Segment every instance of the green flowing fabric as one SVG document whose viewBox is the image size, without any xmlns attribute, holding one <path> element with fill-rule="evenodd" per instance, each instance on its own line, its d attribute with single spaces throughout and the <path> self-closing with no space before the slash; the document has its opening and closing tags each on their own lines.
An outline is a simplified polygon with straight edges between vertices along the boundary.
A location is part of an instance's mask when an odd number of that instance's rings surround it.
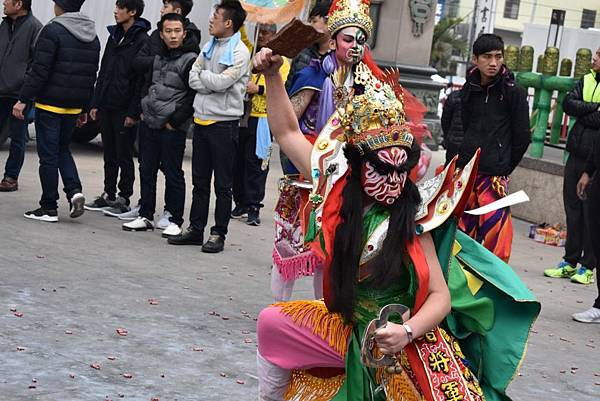
<svg viewBox="0 0 600 401">
<path fill-rule="evenodd" d="M 467 235 L 457 230 L 456 219 L 451 219 L 431 232 L 436 248 L 438 257 L 451 294 L 452 310 L 443 323 L 452 335 L 458 339 L 463 352 L 467 358 L 465 362 L 478 379 L 487 401 L 511 401 L 505 390 L 516 374 L 525 353 L 530 329 L 542 308 L 539 303 L 513 270 L 509 266 Z M 402 280 L 392 287 L 382 290 L 371 288 L 368 281 L 357 284 L 357 305 L 355 309 L 356 324 L 352 333 L 346 358 L 346 380 L 333 401 L 385 401 L 384 391 L 375 393 L 374 370 L 364 367 L 360 360 L 360 347 L 364 330 L 369 321 L 377 317 L 380 309 L 390 303 L 401 303 L 412 308 L 415 301 L 414 266 L 409 265 L 407 280 Z M 365 216 L 363 236 L 366 241 L 376 227 L 390 215 L 384 209 L 374 206 Z M 469 286 L 465 270 L 481 280 L 482 284 L 474 294 Z M 455 240 L 460 246 L 458 253 L 453 255 Z"/>
<path fill-rule="evenodd" d="M 432 232 L 442 269 L 447 279 L 452 301 L 452 313 L 445 319 L 445 324 L 451 333 L 457 338 L 473 373 L 477 376 L 487 401 L 511 401 L 505 391 L 516 374 L 525 353 L 530 330 L 541 309 L 539 303 L 511 267 L 466 234 L 456 229 L 456 221 L 452 219 Z M 484 283 L 474 295 L 468 285 L 464 270 L 474 275 Z M 455 240 L 460 246 L 460 251 L 453 257 L 452 252 Z"/>
<path fill-rule="evenodd" d="M 364 366 L 361 361 L 361 347 L 364 330 L 370 321 L 377 318 L 381 309 L 386 305 L 393 303 L 400 303 L 413 308 L 417 286 L 412 284 L 415 276 L 414 267 L 410 265 L 406 276 L 407 280 L 401 280 L 393 285 L 384 289 L 373 288 L 367 279 L 361 283 L 357 283 L 357 302 L 354 313 L 355 322 L 352 333 L 346 358 L 346 379 L 341 389 L 333 399 L 333 401 L 385 401 L 385 395 L 383 391 L 375 392 L 377 385 L 375 379 L 375 369 L 371 369 Z M 364 218 L 363 233 L 363 242 L 366 242 L 376 228 L 389 217 L 389 212 L 379 205 L 374 205 L 367 213 Z"/>
</svg>

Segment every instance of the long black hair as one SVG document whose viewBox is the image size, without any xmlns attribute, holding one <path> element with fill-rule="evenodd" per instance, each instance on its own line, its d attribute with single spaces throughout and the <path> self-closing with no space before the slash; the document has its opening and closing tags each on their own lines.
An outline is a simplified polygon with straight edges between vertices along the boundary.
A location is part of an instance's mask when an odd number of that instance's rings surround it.
<svg viewBox="0 0 600 401">
<path fill-rule="evenodd" d="M 343 151 L 350 167 L 346 185 L 342 193 L 343 198 L 340 213 L 342 220 L 336 229 L 329 275 L 333 298 L 329 307 L 332 312 L 340 312 L 347 322 L 353 321 L 353 315 L 356 298 L 356 288 L 358 272 L 363 245 L 363 222 L 364 194 L 361 182 L 361 168 L 364 161 L 377 157 L 376 152 L 368 150 L 365 154 L 357 147 L 348 143 Z M 390 213 L 389 227 L 381 250 L 372 262 L 373 273 L 369 278 L 375 287 L 384 287 L 392 283 L 400 277 L 406 267 L 405 263 L 407 244 L 415 234 L 415 216 L 421 200 L 417 187 L 408 177 L 401 194 L 392 205 L 388 206 Z M 407 149 L 408 158 L 402 169 L 409 173 L 419 160 L 420 154 L 420 146 L 415 142 L 411 149 Z"/>
</svg>

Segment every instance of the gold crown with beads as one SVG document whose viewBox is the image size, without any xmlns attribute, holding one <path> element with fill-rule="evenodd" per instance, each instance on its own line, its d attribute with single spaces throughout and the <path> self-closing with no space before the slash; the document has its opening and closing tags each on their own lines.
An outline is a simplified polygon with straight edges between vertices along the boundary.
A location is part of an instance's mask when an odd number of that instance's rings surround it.
<svg viewBox="0 0 600 401">
<path fill-rule="evenodd" d="M 370 0 L 334 0 L 330 9 L 327 22 L 328 28 L 331 34 L 333 34 L 346 27 L 354 26 L 360 28 L 366 33 L 367 37 L 371 36 L 373 29 L 373 22 L 369 15 L 370 4 Z"/>
<path fill-rule="evenodd" d="M 414 137 L 406 124 L 403 100 L 403 90 L 399 83 L 399 72 L 395 70 L 384 71 L 382 79 L 378 79 L 366 64 L 359 62 L 354 71 L 354 89 L 348 91 L 344 84 L 349 70 L 343 67 L 339 68 L 332 77 L 335 87 L 334 99 L 340 119 L 340 123 L 343 134 L 339 135 L 337 139 L 357 146 L 362 152 L 396 146 L 411 148 L 414 142 Z M 357 87 L 361 94 L 357 94 Z"/>
</svg>

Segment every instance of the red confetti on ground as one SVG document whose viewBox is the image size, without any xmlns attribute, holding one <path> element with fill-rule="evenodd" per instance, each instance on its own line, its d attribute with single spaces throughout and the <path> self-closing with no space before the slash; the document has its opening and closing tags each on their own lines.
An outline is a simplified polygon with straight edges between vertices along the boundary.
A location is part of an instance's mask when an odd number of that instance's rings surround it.
<svg viewBox="0 0 600 401">
<path fill-rule="evenodd" d="M 223 372 L 221 372 L 220 375 L 222 377 L 227 377 L 227 374 Z"/>
<path fill-rule="evenodd" d="M 246 383 L 242 380 L 236 380 L 236 383 L 242 385 Z"/>
<path fill-rule="evenodd" d="M 20 312 L 15 312 L 14 315 L 15 316 L 21 318 L 19 317 L 23 317 L 24 314 Z"/>
<path fill-rule="evenodd" d="M 129 379 L 130 379 L 134 376 L 130 373 L 123 373 L 123 377 Z"/>
<path fill-rule="evenodd" d="M 74 333 L 70 330 L 65 330 L 65 334 L 70 335 L 71 335 Z"/>
<path fill-rule="evenodd" d="M 32 383 L 37 383 L 37 379 L 35 378 L 33 378 L 32 381 Z"/>
<path fill-rule="evenodd" d="M 124 394 L 120 393 L 118 393 L 118 397 L 120 398 L 124 398 L 126 396 Z"/>
<path fill-rule="evenodd" d="M 251 338 L 247 338 L 243 340 L 245 341 L 243 342 L 248 343 L 253 343 L 253 340 Z"/>
<path fill-rule="evenodd" d="M 73 379 L 75 378 L 75 375 L 72 373 L 70 373 L 69 376 L 72 380 Z"/>
<path fill-rule="evenodd" d="M 21 346 L 17 346 L 16 349 L 18 351 L 25 351 L 26 349 L 26 348 Z"/>
<path fill-rule="evenodd" d="M 127 336 L 128 334 L 128 330 L 124 328 L 117 328 L 116 331 L 117 334 L 121 336 Z"/>
<path fill-rule="evenodd" d="M 152 305 L 158 305 L 159 303 L 159 301 L 155 299 L 151 298 L 149 299 L 148 300 L 149 304 Z"/>
<path fill-rule="evenodd" d="M 193 351 L 199 352 L 203 352 L 203 348 L 197 347 L 192 348 Z"/>
<path fill-rule="evenodd" d="M 159 401 L 159 398 L 158 397 L 155 397 L 151 398 L 151 401 Z"/>
<path fill-rule="evenodd" d="M 14 312 L 13 313 L 17 311 L 17 309 L 15 308 L 10 308 L 10 312 Z"/>
<path fill-rule="evenodd" d="M 30 389 L 35 389 L 36 387 L 36 385 L 35 384 L 31 384 L 27 387 Z"/>
<path fill-rule="evenodd" d="M 212 311 L 208 313 L 209 315 L 213 316 L 217 315 L 216 312 Z"/>
<path fill-rule="evenodd" d="M 108 356 L 107 359 L 113 361 L 117 359 L 115 356 Z"/>
<path fill-rule="evenodd" d="M 240 333 L 245 334 L 250 334 L 250 331 L 246 330 L 244 330 Z"/>
<path fill-rule="evenodd" d="M 222 316 L 222 320 L 229 320 L 229 317 L 225 316 Z"/>
<path fill-rule="evenodd" d="M 566 370 L 561 370 L 558 372 L 562 373 L 566 373 Z"/>
<path fill-rule="evenodd" d="M 94 369 L 99 370 L 101 369 L 101 365 L 98 363 L 93 363 L 89 365 L 91 366 L 90 367 Z"/>
<path fill-rule="evenodd" d="M 159 376 L 162 378 L 166 377 L 165 376 L 165 374 L 163 373 Z"/>
<path fill-rule="evenodd" d="M 43 255 L 36 255 L 36 258 L 41 259 L 45 258 L 45 256 Z"/>
</svg>

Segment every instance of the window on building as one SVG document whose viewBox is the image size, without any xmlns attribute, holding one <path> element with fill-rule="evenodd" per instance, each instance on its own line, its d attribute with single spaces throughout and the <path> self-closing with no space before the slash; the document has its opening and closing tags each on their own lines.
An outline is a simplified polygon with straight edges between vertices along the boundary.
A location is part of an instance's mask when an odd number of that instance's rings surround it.
<svg viewBox="0 0 600 401">
<path fill-rule="evenodd" d="M 581 28 L 592 28 L 595 26 L 596 16 L 596 10 L 584 9 L 583 9 L 582 13 L 581 24 Z"/>
<path fill-rule="evenodd" d="M 503 14 L 504 18 L 513 19 L 518 19 L 519 12 L 520 0 L 506 0 Z"/>
</svg>

